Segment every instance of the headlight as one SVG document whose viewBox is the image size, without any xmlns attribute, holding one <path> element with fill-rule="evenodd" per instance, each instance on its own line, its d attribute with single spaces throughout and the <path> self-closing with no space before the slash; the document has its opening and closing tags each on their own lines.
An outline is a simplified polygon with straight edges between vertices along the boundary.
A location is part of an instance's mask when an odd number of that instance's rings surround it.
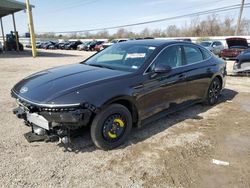
<svg viewBox="0 0 250 188">
<path fill-rule="evenodd" d="M 40 112 L 44 112 L 42 111 L 47 112 L 65 112 L 74 111 L 80 108 L 76 107 L 72 107 L 60 108 L 51 108 L 43 107 L 39 109 Z"/>
</svg>

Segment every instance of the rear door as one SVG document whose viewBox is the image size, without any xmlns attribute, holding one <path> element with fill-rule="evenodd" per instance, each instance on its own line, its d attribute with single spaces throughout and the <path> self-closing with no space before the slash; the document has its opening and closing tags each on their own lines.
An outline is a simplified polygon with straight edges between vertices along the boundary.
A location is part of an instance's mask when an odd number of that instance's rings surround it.
<svg viewBox="0 0 250 188">
<path fill-rule="evenodd" d="M 203 49 L 195 45 L 183 45 L 183 48 L 185 56 L 185 64 L 184 68 L 186 73 L 187 88 L 186 91 L 187 99 L 190 100 L 196 100 L 201 99 L 203 98 L 208 87 L 210 83 L 210 80 L 213 74 L 213 67 L 215 66 L 212 62 L 212 56 L 210 53 Z"/>
</svg>

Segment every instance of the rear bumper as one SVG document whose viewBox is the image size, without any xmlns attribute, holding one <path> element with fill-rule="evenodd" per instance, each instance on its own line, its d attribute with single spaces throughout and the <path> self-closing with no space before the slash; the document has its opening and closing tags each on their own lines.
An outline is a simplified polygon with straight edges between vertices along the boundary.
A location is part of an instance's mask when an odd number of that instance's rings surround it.
<svg viewBox="0 0 250 188">
<path fill-rule="evenodd" d="M 236 59 L 236 57 L 242 52 L 222 52 L 224 51 L 220 52 L 220 57 L 223 58 Z"/>
<path fill-rule="evenodd" d="M 234 59 L 232 60 L 237 59 L 235 58 L 239 55 L 227 54 L 220 54 L 221 59 L 222 58 L 223 58 L 227 59 L 225 58 L 230 59 Z"/>
</svg>

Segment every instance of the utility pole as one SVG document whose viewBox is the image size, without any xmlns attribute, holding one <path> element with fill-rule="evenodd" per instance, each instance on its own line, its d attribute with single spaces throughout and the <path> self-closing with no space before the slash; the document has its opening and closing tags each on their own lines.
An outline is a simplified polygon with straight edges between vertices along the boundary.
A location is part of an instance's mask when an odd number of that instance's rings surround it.
<svg viewBox="0 0 250 188">
<path fill-rule="evenodd" d="M 243 14 L 244 2 L 246 0 L 242 0 L 240 10 L 238 19 L 236 28 L 235 32 L 235 36 L 237 36 L 239 34 L 241 22 L 242 12 Z"/>
<path fill-rule="evenodd" d="M 29 0 L 26 0 L 26 4 L 28 16 L 29 22 L 29 28 L 31 41 L 32 51 L 32 56 L 35 57 L 37 56 L 36 44 L 36 40 L 35 36 L 34 27 L 32 14 L 32 10 L 30 5 Z"/>
<path fill-rule="evenodd" d="M 6 45 L 5 40 L 4 31 L 3 27 L 2 16 L 0 19 L 2 33 L 3 47 L 4 54 L 6 51 L 6 46 L 5 43 Z"/>
<path fill-rule="evenodd" d="M 18 43 L 19 40 L 18 35 L 16 30 L 16 26 L 14 13 L 12 13 L 12 17 L 13 21 L 14 30 L 16 42 L 16 50 L 19 51 L 19 41 Z"/>
</svg>

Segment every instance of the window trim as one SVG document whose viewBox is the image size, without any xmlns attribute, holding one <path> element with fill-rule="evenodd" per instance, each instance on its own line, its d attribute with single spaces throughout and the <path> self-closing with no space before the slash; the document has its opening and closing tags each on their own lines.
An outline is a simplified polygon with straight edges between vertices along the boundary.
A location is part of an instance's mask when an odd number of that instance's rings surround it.
<svg viewBox="0 0 250 188">
<path fill-rule="evenodd" d="M 148 66 L 143 73 L 143 75 L 145 75 L 151 72 L 152 71 L 148 72 L 146 71 L 152 66 L 150 65 L 154 64 L 159 55 L 168 48 L 171 47 L 176 46 L 180 46 L 182 51 L 182 62 L 184 60 L 183 57 L 183 49 L 182 44 L 173 44 L 166 46 L 156 55 L 152 61 Z M 175 69 L 183 66 L 184 65 L 172 68 L 173 69 Z M 182 63 L 183 65 L 183 62 Z"/>
<path fill-rule="evenodd" d="M 143 74 L 144 75 L 146 75 L 152 72 L 153 71 L 147 72 L 147 71 L 153 63 L 155 63 L 156 58 L 166 49 L 170 47 L 178 45 L 181 46 L 181 47 L 184 52 L 184 45 L 197 47 L 200 51 L 204 59 L 204 57 L 204 56 L 201 50 L 202 49 L 206 50 L 205 48 L 199 45 L 191 44 L 193 43 L 188 44 L 184 43 L 181 43 L 177 44 L 172 44 L 164 47 L 155 57 L 152 61 L 147 67 L 144 71 Z M 208 58 L 201 61 L 190 64 L 185 64 L 181 66 L 173 68 L 171 69 L 173 70 L 179 68 L 188 66 L 196 64 L 209 60 L 214 56 L 209 52 L 210 55 L 212 55 Z M 183 54 L 184 56 L 184 60 L 186 61 L 185 53 Z"/>
<path fill-rule="evenodd" d="M 204 59 L 204 61 L 209 59 L 212 58 L 212 54 L 206 49 L 200 48 L 199 46 L 199 49 L 201 52 Z M 209 57 L 205 59 L 205 55 L 203 51 L 207 51 L 210 56 Z"/>
</svg>

